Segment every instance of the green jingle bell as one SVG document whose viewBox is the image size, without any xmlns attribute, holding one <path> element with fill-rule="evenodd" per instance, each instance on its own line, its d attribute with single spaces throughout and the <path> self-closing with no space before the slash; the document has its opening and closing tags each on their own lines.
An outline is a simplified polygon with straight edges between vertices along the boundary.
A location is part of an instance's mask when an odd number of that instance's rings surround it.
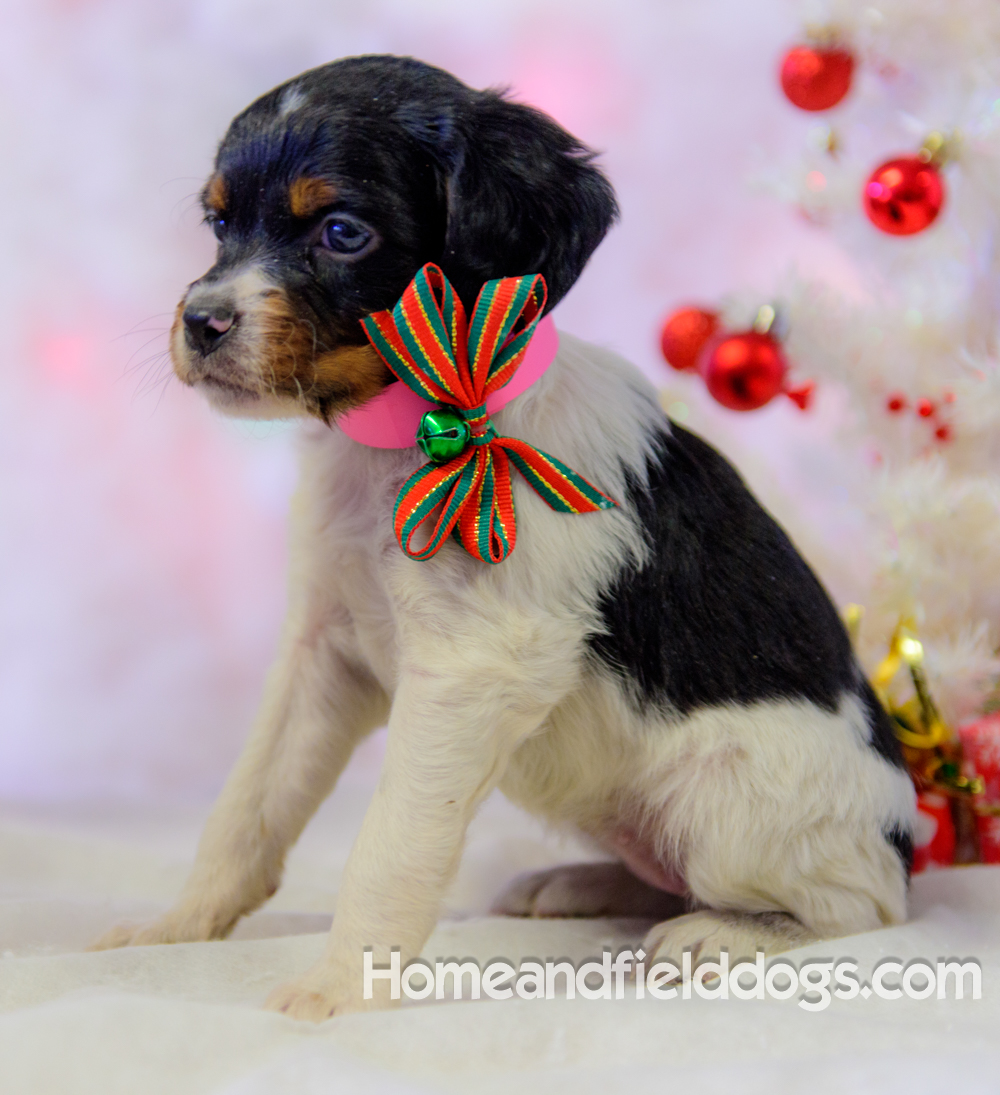
<svg viewBox="0 0 1000 1095">
<path fill-rule="evenodd" d="M 423 413 L 416 435 L 417 445 L 432 462 L 442 464 L 454 459 L 464 451 L 471 438 L 470 428 L 466 421 L 455 411 L 445 406 Z"/>
</svg>

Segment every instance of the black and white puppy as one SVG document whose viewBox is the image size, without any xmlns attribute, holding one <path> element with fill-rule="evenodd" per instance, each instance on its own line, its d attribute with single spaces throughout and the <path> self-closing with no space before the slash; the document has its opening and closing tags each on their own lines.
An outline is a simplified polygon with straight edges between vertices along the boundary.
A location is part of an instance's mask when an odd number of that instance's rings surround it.
<svg viewBox="0 0 1000 1095">
<path fill-rule="evenodd" d="M 336 428 L 337 416 L 378 393 L 392 378 L 361 332 L 361 317 L 392 305 L 424 262 L 438 262 L 469 310 L 486 279 L 541 272 L 553 306 L 570 288 L 617 213 L 613 192 L 583 147 L 543 114 L 410 59 L 362 56 L 323 66 L 266 94 L 232 122 L 202 198 L 219 240 L 218 261 L 183 297 L 171 337 L 177 375 L 226 413 L 260 417 L 305 415 L 301 482 L 293 507 L 290 608 L 283 642 L 254 731 L 207 825 L 190 880 L 175 907 L 150 926 L 113 929 L 98 946 L 215 939 L 276 892 L 287 852 L 367 732 L 389 721 L 383 772 L 344 874 L 328 949 L 318 966 L 272 996 L 269 1005 L 311 1020 L 386 1003 L 362 1000 L 362 950 L 371 946 L 378 965 L 398 946 L 404 963 L 419 953 L 433 928 L 475 810 L 494 787 L 550 822 L 573 826 L 614 856 L 615 862 L 561 869 L 519 880 L 499 901 L 498 910 L 521 915 L 655 915 L 664 918 L 644 944 L 649 957 L 728 948 L 733 957 L 872 929 L 904 920 L 915 798 L 889 723 L 860 670 L 836 611 L 812 572 L 725 460 L 700 439 L 668 422 L 640 371 L 613 354 L 563 334 L 558 356 L 542 378 L 495 416 L 496 429 L 554 454 L 622 504 L 617 510 L 578 517 L 553 512 L 517 476 L 518 548 L 505 563 L 487 567 L 451 541 L 429 562 L 413 562 L 399 550 L 390 524 L 396 492 L 424 459 L 419 451 L 365 448 Z"/>
</svg>

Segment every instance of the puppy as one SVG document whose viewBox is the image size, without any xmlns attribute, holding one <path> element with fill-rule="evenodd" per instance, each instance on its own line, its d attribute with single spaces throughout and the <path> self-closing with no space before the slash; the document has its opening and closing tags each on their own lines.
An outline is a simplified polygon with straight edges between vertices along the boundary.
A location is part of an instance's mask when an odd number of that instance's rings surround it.
<svg viewBox="0 0 1000 1095">
<path fill-rule="evenodd" d="M 391 528 L 394 496 L 425 459 L 417 449 L 377 449 L 354 442 L 336 420 L 394 381 L 358 321 L 392 305 L 424 262 L 438 263 L 468 310 L 487 279 L 541 272 L 553 306 L 567 292 L 617 214 L 613 193 L 587 150 L 543 114 L 410 59 L 375 56 L 348 59 L 313 70 L 262 97 L 232 122 L 202 197 L 219 242 L 217 262 L 185 293 L 170 337 L 176 374 L 224 413 L 252 417 L 303 416 L 302 478 L 293 506 L 290 606 L 281 649 L 249 742 L 206 826 L 191 877 L 174 908 L 150 926 L 113 929 L 98 947 L 218 939 L 276 892 L 286 854 L 366 733 L 389 722 L 382 776 L 345 870 L 328 947 L 318 966 L 271 996 L 269 1006 L 310 1020 L 387 1004 L 382 981 L 373 1001 L 362 1000 L 364 949 L 382 964 L 398 946 L 404 963 L 419 954 L 432 930 L 475 810 L 493 788 L 550 822 L 575 827 L 614 859 L 518 879 L 497 908 L 515 915 L 642 915 L 661 919 L 644 944 L 647 955 L 771 952 L 904 920 L 915 799 L 890 724 L 857 665 L 837 613 L 814 575 L 729 466 L 710 446 L 666 419 L 647 380 L 627 361 L 566 335 L 548 372 L 494 416 L 496 430 L 556 455 L 620 504 L 615 510 L 575 516 L 554 512 L 517 476 L 518 549 L 499 566 L 483 565 L 452 539 L 428 562 L 403 554 Z"/>
</svg>

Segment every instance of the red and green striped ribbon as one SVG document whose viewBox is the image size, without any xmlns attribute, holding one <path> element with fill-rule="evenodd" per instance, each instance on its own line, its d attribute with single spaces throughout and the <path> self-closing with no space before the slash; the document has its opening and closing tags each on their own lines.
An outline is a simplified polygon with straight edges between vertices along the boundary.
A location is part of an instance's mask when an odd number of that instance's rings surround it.
<svg viewBox="0 0 1000 1095">
<path fill-rule="evenodd" d="M 469 324 L 462 305 L 440 268 L 428 263 L 418 272 L 393 310 L 374 313 L 361 321 L 368 338 L 395 376 L 428 402 L 447 405 L 461 415 L 471 428 L 471 441 L 460 455 L 445 464 L 427 463 L 407 480 L 396 499 L 393 526 L 401 548 L 411 559 L 426 560 L 434 555 L 453 531 L 467 551 L 483 562 L 500 563 L 515 549 L 516 523 L 511 478 L 511 464 L 553 510 L 577 514 L 614 508 L 616 503 L 557 459 L 516 438 L 497 436 L 484 407 L 488 397 L 507 383 L 519 367 L 544 308 L 547 290 L 541 274 L 487 281 L 479 295 Z M 410 546 L 417 531 L 439 509 L 428 544 L 415 552 Z"/>
</svg>

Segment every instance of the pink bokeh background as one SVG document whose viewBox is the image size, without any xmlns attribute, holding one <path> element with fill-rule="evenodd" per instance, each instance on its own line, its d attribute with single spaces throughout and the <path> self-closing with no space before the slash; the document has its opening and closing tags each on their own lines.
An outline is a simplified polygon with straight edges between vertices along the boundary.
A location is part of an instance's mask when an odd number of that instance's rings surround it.
<svg viewBox="0 0 1000 1095">
<path fill-rule="evenodd" d="M 783 100 L 775 76 L 780 53 L 799 35 L 794 11 L 777 0 L 479 0 L 371 0 L 364 4 L 311 0 L 6 0 L 0 18 L 0 130 L 4 151 L 0 224 L 6 260 L 0 269 L 4 348 L 0 369 L 0 797 L 10 800 L 203 799 L 218 789 L 246 731 L 277 636 L 284 598 L 284 519 L 294 479 L 294 430 L 285 425 L 226 423 L 171 378 L 165 352 L 167 326 L 179 293 L 210 264 L 214 242 L 193 200 L 231 115 L 278 82 L 336 57 L 365 52 L 408 53 L 448 69 L 473 86 L 507 85 L 597 149 L 619 195 L 623 216 L 555 317 L 559 327 L 622 352 L 690 405 L 693 421 L 734 457 L 789 523 L 833 534 L 853 521 L 846 487 L 829 465 L 833 395 L 805 417 L 785 400 L 747 417 L 716 409 L 696 384 L 670 375 L 657 356 L 656 327 L 672 306 L 754 286 L 766 293 L 791 267 L 847 285 L 851 266 L 825 233 L 746 185 L 752 163 L 801 147 L 809 120 Z"/>
</svg>

